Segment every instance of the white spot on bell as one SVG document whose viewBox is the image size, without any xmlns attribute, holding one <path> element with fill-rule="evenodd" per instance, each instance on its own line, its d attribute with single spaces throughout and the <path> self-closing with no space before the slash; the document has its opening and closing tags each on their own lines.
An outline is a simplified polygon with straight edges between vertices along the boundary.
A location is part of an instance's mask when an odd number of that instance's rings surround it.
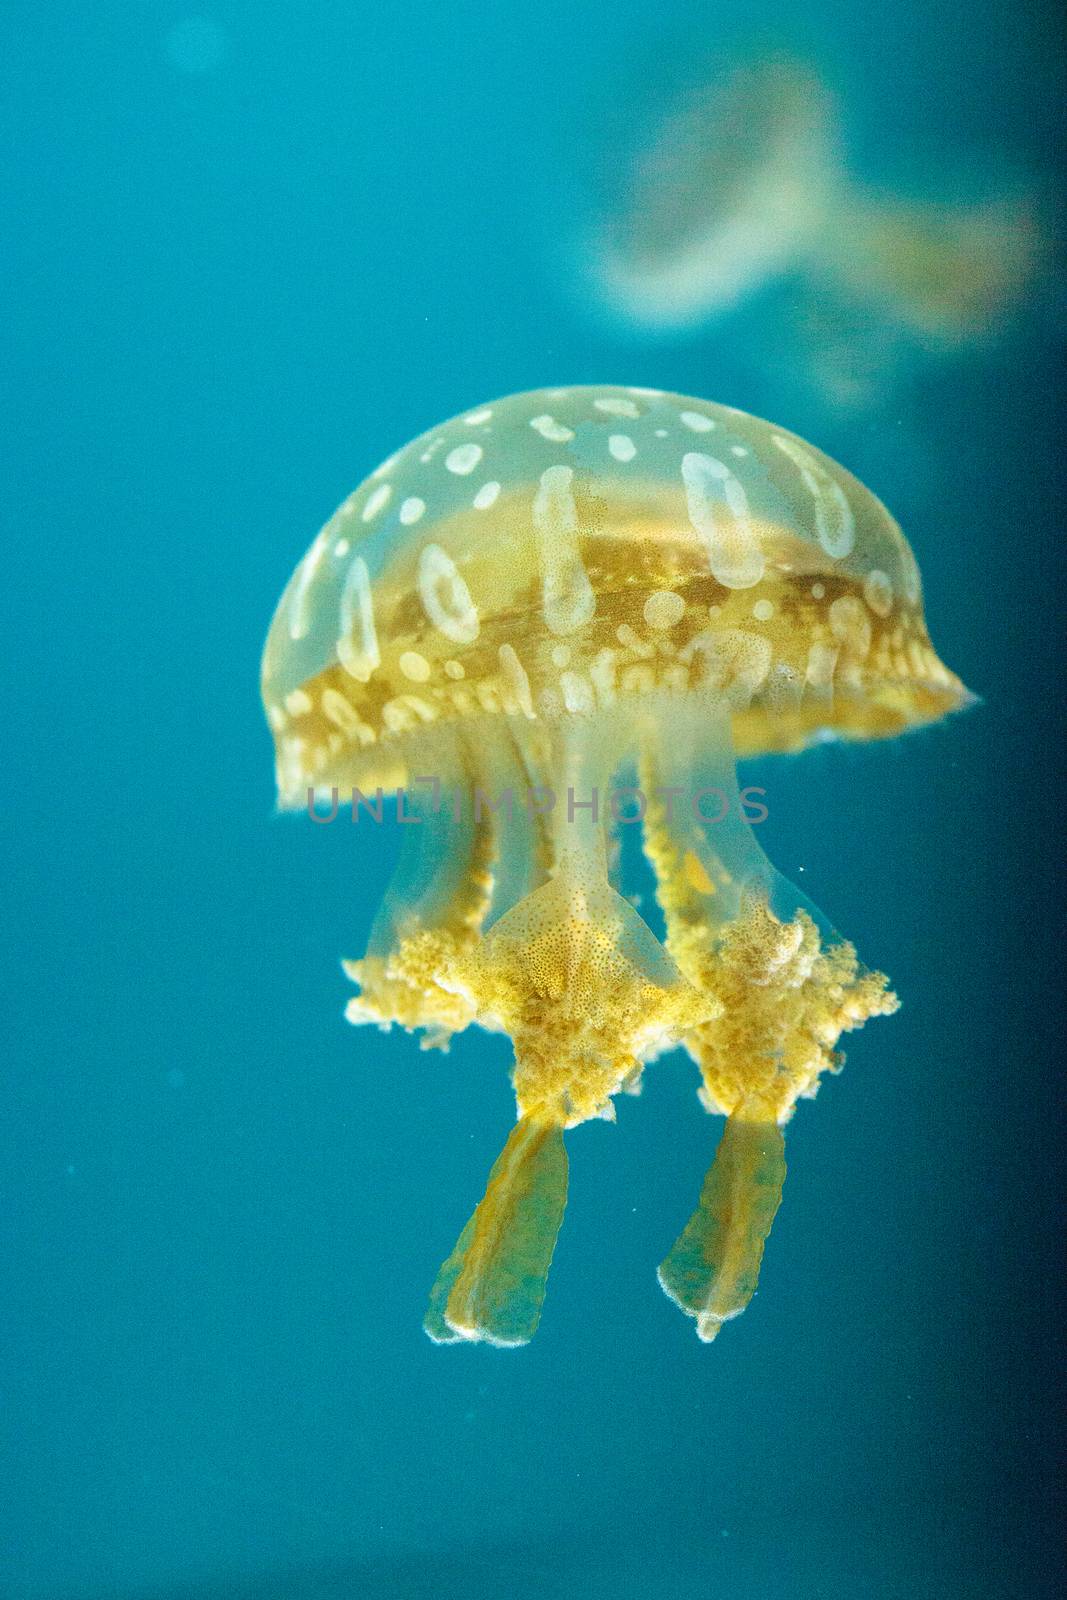
<svg viewBox="0 0 1067 1600">
<path fill-rule="evenodd" d="M 362 724 L 359 717 L 351 703 L 337 690 L 331 687 L 324 690 L 321 699 L 322 711 L 326 718 L 343 732 L 352 736 L 357 735 Z"/>
<path fill-rule="evenodd" d="M 772 648 L 769 640 L 743 629 L 710 629 L 694 638 L 686 648 L 693 653 L 699 650 L 705 655 L 704 686 L 723 696 L 728 704 L 738 708 L 747 706 L 770 672 L 772 661 Z"/>
<path fill-rule="evenodd" d="M 684 410 L 679 413 L 680 420 L 686 428 L 695 433 L 702 433 L 712 431 L 716 425 L 714 420 L 701 413 L 690 410 Z"/>
<path fill-rule="evenodd" d="M 579 551 L 577 512 L 572 486 L 574 473 L 568 465 L 555 465 L 541 473 L 532 515 L 541 560 L 543 605 L 546 624 L 557 635 L 568 635 L 586 623 L 595 613 L 595 597 Z"/>
<path fill-rule="evenodd" d="M 592 712 L 595 708 L 595 698 L 591 682 L 581 674 L 565 670 L 561 675 L 560 682 L 565 710 L 571 713 L 583 714 Z"/>
<path fill-rule="evenodd" d="M 720 584 L 729 589 L 751 588 L 763 578 L 765 566 L 764 555 L 752 528 L 747 497 L 739 479 L 719 460 L 697 452 L 689 452 L 682 459 L 682 476 L 686 491 L 688 512 L 691 524 L 704 541 L 712 574 Z"/>
<path fill-rule="evenodd" d="M 881 617 L 887 617 L 892 609 L 894 595 L 891 581 L 886 573 L 879 569 L 873 569 L 865 577 L 863 587 L 865 600 L 872 610 Z"/>
<path fill-rule="evenodd" d="M 676 625 L 685 613 L 685 603 L 681 596 L 670 590 L 659 590 L 649 595 L 644 604 L 643 614 L 646 624 L 655 631 L 664 631 Z"/>
<path fill-rule="evenodd" d="M 609 437 L 608 444 L 609 451 L 613 458 L 621 463 L 626 463 L 632 460 L 637 452 L 635 443 L 629 435 L 621 434 L 613 434 Z"/>
<path fill-rule="evenodd" d="M 426 682 L 431 674 L 431 666 L 424 656 L 417 652 L 411 651 L 404 651 L 399 658 L 399 667 L 401 672 L 405 677 L 414 682 Z"/>
<path fill-rule="evenodd" d="M 530 426 L 544 438 L 550 442 L 563 443 L 571 441 L 574 437 L 574 431 L 557 421 L 549 414 L 542 414 L 530 420 Z"/>
<path fill-rule="evenodd" d="M 445 458 L 445 466 L 448 471 L 456 475 L 465 476 L 472 472 L 482 459 L 484 452 L 481 446 L 473 442 L 461 445 L 452 449 Z"/>
<path fill-rule="evenodd" d="M 322 529 L 316 538 L 300 565 L 294 580 L 287 608 L 289 638 L 295 642 L 307 636 L 310 625 L 308 602 L 310 588 L 324 557 L 327 545 L 326 529 Z"/>
<path fill-rule="evenodd" d="M 387 505 L 392 493 L 392 487 L 388 484 L 381 484 L 372 491 L 363 508 L 361 519 L 365 524 L 369 522 Z"/>
<path fill-rule="evenodd" d="M 845 595 L 834 600 L 829 609 L 830 626 L 835 637 L 851 655 L 865 658 L 870 649 L 872 634 L 870 618 L 862 603 L 854 595 Z"/>
<path fill-rule="evenodd" d="M 827 691 L 831 686 L 839 652 L 838 647 L 823 641 L 816 640 L 810 645 L 806 667 L 806 683 L 817 691 Z"/>
<path fill-rule="evenodd" d="M 418 522 L 426 510 L 426 502 L 418 497 L 408 497 L 401 505 L 399 512 L 399 520 L 404 526 L 409 526 Z"/>
<path fill-rule="evenodd" d="M 639 407 L 631 400 L 611 396 L 595 398 L 593 402 L 594 407 L 605 414 L 636 419 L 641 415 Z"/>
<path fill-rule="evenodd" d="M 847 556 L 853 548 L 855 533 L 853 513 L 842 487 L 808 449 L 793 439 L 775 433 L 772 437 L 775 445 L 798 469 L 805 487 L 813 498 L 817 540 L 831 558 L 838 560 Z"/>
<path fill-rule="evenodd" d="M 511 692 L 521 711 L 530 719 L 535 715 L 529 678 L 515 650 L 508 642 L 499 647 L 498 656 L 506 686 Z"/>
<path fill-rule="evenodd" d="M 498 481 L 490 480 L 483 484 L 474 496 L 473 504 L 475 509 L 482 510 L 490 508 L 496 501 L 502 488 Z"/>
<path fill-rule="evenodd" d="M 347 572 L 340 602 L 340 634 L 336 646 L 338 660 L 348 674 L 360 682 L 366 683 L 381 661 L 375 625 L 370 577 L 366 562 L 362 557 L 355 557 Z"/>
<path fill-rule="evenodd" d="M 417 581 L 421 601 L 428 620 L 454 643 L 470 644 L 477 638 L 480 626 L 478 614 L 469 591 L 453 560 L 440 545 L 430 544 L 423 548 L 419 561 Z"/>
</svg>

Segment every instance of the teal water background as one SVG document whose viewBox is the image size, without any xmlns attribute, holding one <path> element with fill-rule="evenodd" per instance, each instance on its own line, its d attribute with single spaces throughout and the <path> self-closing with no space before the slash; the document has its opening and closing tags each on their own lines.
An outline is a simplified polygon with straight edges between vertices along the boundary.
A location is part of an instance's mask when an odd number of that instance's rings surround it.
<svg viewBox="0 0 1067 1600">
<path fill-rule="evenodd" d="M 1061 149 L 1062 37 L 1044 5 L 743 6 L 478 5 L 217 4 L 197 24 L 162 3 L 8 4 L 0 21 L 0 155 L 8 236 L 4 269 L 3 586 L 4 1125 L 0 1135 L 5 1256 L 0 1595 L 6 1600 L 304 1600 L 355 1595 L 776 1600 L 1052 1596 L 1058 1588 L 1055 1506 L 1061 1016 L 1062 469 L 1055 292 L 984 351 L 904 364 L 872 407 L 844 415 L 821 400 L 767 334 L 783 304 L 768 293 L 706 332 L 652 342 L 596 318 L 559 263 L 583 141 L 626 73 L 777 28 L 822 65 L 842 93 L 855 161 L 875 174 L 900 157 L 943 183 L 950 149 L 1047 175 Z M 272 755 L 258 700 L 258 652 L 280 588 L 326 514 L 383 456 L 437 420 L 511 390 L 591 381 L 691 392 L 775 418 L 846 462 L 898 513 L 920 558 L 934 643 L 985 704 L 949 725 L 880 747 L 830 748 L 748 771 L 769 790 L 768 852 L 899 989 L 904 1009 L 851 1040 L 848 1066 L 789 1127 L 787 1189 L 752 1308 L 709 1349 L 657 1287 L 653 1270 L 690 1212 L 717 1136 L 678 1054 L 650 1070 L 644 1095 L 570 1137 L 572 1192 L 538 1338 L 522 1352 L 433 1348 L 419 1326 L 429 1283 L 476 1200 L 512 1119 L 505 1041 L 468 1036 L 445 1058 L 344 1024 L 340 956 L 361 954 L 397 843 L 273 816 Z"/>
</svg>

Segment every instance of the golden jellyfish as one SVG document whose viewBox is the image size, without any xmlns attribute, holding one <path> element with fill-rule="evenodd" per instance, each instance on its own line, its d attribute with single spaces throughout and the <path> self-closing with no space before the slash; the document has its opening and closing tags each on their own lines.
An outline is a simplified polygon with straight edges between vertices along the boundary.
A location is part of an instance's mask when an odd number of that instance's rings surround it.
<svg viewBox="0 0 1067 1600">
<path fill-rule="evenodd" d="M 350 1021 L 420 1030 L 424 1047 L 442 1047 L 471 1024 L 511 1035 L 517 1119 L 478 1205 L 433 1286 L 425 1327 L 433 1340 L 524 1344 L 536 1329 L 567 1190 L 564 1132 L 594 1117 L 614 1119 L 613 1095 L 638 1092 L 645 1064 L 679 1044 L 700 1068 L 702 1105 L 727 1123 L 695 1213 L 660 1268 L 660 1282 L 709 1339 L 750 1300 L 785 1173 L 782 1128 L 825 1071 L 840 1069 L 839 1035 L 897 1007 L 883 975 L 862 968 L 852 946 L 825 927 L 764 856 L 739 800 L 737 758 L 798 750 L 823 739 L 881 739 L 938 719 L 969 699 L 928 641 L 917 563 L 896 522 L 857 480 L 797 436 L 731 408 L 646 389 L 607 386 L 543 390 L 488 403 L 433 429 L 376 469 L 325 525 L 285 589 L 266 642 L 261 687 L 276 746 L 280 806 L 298 810 L 326 791 L 352 790 L 353 808 L 399 784 L 413 824 L 363 959 L 345 964 L 360 993 L 347 1006 Z M 640 826 L 663 921 L 659 938 L 622 891 L 618 837 L 629 823 Z"/>
<path fill-rule="evenodd" d="M 1031 278 L 1041 246 L 1034 205 L 1025 193 L 985 195 L 971 202 L 911 199 L 861 183 L 847 169 L 834 99 L 814 68 L 781 52 L 735 62 L 677 101 L 619 176 L 623 188 L 607 207 L 587 247 L 587 267 L 606 302 L 632 321 L 654 329 L 685 328 L 728 311 L 770 281 L 789 277 L 844 297 L 895 326 L 934 344 L 957 345 L 990 331 Z"/>
</svg>

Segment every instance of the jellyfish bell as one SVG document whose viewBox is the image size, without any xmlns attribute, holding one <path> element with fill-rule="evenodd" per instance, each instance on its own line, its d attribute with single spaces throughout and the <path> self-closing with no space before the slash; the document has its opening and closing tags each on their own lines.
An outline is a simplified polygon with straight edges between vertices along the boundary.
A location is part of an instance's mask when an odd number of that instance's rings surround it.
<svg viewBox="0 0 1067 1600">
<path fill-rule="evenodd" d="M 785 1170 L 781 1128 L 824 1071 L 839 1069 L 839 1035 L 896 1006 L 881 974 L 868 972 L 768 862 L 736 798 L 737 757 L 803 748 L 826 738 L 869 741 L 935 721 L 969 699 L 928 641 L 916 560 L 892 516 L 856 479 L 795 435 L 727 407 L 651 390 L 604 386 L 537 391 L 483 405 L 433 429 L 374 471 L 321 531 L 284 593 L 266 642 L 262 692 L 276 743 L 280 805 L 302 808 L 311 789 L 403 782 L 416 817 L 363 959 L 346 964 L 360 991 L 347 1008 L 352 1022 L 411 1028 L 439 1048 L 472 1023 L 511 1036 L 518 1119 L 479 1204 L 435 1283 L 425 1326 L 433 1339 L 524 1343 L 535 1330 L 567 1190 L 566 1128 L 613 1113 L 613 1095 L 638 1089 L 644 1064 L 679 1043 L 700 1067 L 702 1103 L 728 1122 L 696 1213 L 661 1268 L 661 1282 L 709 1338 L 749 1300 Z M 611 840 L 620 815 L 609 799 L 618 773 L 637 769 L 645 853 L 653 868 L 666 934 L 658 939 L 623 893 Z M 701 798 L 714 792 L 729 799 L 723 820 Z"/>
<path fill-rule="evenodd" d="M 729 308 L 773 278 L 794 270 L 824 226 L 836 193 L 836 124 L 831 101 L 825 86 L 808 67 L 780 54 L 742 62 L 681 99 L 623 174 L 625 192 L 601 222 L 589 247 L 589 267 L 607 304 L 630 319 L 655 330 L 684 327 Z"/>
</svg>

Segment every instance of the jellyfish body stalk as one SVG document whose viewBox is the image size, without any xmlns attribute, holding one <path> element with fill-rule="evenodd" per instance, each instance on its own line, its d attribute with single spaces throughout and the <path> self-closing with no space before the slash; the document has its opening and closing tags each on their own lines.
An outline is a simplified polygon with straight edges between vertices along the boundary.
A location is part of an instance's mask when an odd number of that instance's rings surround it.
<svg viewBox="0 0 1067 1600">
<path fill-rule="evenodd" d="M 703 1073 L 700 1099 L 708 1111 L 726 1114 L 727 1123 L 695 1211 L 658 1271 L 665 1293 L 696 1319 L 700 1339 L 710 1343 L 724 1322 L 742 1312 L 756 1290 L 765 1244 L 781 1199 L 786 1170 L 783 1131 L 799 1097 L 814 1094 L 822 1070 L 838 1070 L 842 1060 L 825 1043 L 872 1015 L 896 1009 L 882 976 L 862 971 L 850 945 L 838 939 L 804 898 L 769 862 L 743 813 L 727 721 L 707 706 L 701 714 L 675 712 L 667 735 L 662 720 L 648 717 L 642 725 L 641 786 L 655 799 L 646 816 L 646 850 L 657 876 L 657 895 L 667 924 L 666 946 L 694 987 L 715 989 L 724 1015 L 689 1032 L 684 1042 Z M 663 797 L 681 794 L 691 801 L 714 796 L 713 811 L 694 802 L 672 807 Z"/>
<path fill-rule="evenodd" d="M 743 1312 L 756 1290 L 764 1247 L 780 1203 L 786 1171 L 784 1137 L 781 1128 L 756 1108 L 750 1117 L 743 1105 L 729 1116 L 714 1160 L 707 1173 L 697 1209 L 658 1270 L 659 1282 L 670 1298 L 696 1319 L 698 1335 L 705 1344 L 715 1339 L 724 1322 Z"/>
<path fill-rule="evenodd" d="M 427 774 L 410 779 L 401 801 L 406 818 L 399 861 L 372 927 L 365 958 L 341 963 L 348 976 L 360 986 L 361 993 L 347 1003 L 346 1016 L 352 1023 L 371 1022 L 388 1029 L 393 1023 L 423 1031 L 422 1046 L 447 1048 L 451 1036 L 469 1025 L 478 1012 L 475 998 L 463 985 L 440 981 L 476 943 L 489 908 L 492 884 L 491 867 L 495 846 L 491 821 L 467 803 L 466 789 L 472 756 L 463 737 L 429 741 L 422 764 Z"/>
<path fill-rule="evenodd" d="M 701 1103 L 728 1121 L 695 1212 L 659 1269 L 660 1282 L 708 1340 L 751 1299 L 785 1176 L 783 1128 L 800 1096 L 814 1094 L 820 1073 L 841 1063 L 827 1041 L 896 1004 L 880 975 L 862 972 L 853 952 L 768 860 L 744 814 L 732 748 L 729 698 L 713 690 L 685 702 L 672 693 L 651 698 L 640 716 L 573 717 L 548 726 L 506 717 L 475 740 L 431 740 L 425 761 L 449 780 L 411 793 L 413 823 L 363 962 L 345 964 L 363 991 L 349 1006 L 349 1018 L 423 1029 L 425 1045 L 441 1045 L 472 1020 L 512 1038 L 517 1119 L 480 1201 L 433 1285 L 424 1327 L 436 1342 L 526 1343 L 536 1330 L 568 1190 L 564 1131 L 592 1118 L 614 1119 L 613 1095 L 638 1087 L 646 1058 L 680 1042 L 701 1068 Z M 662 943 L 611 881 L 610 783 L 631 762 L 646 802 L 642 836 L 667 929 Z"/>
<path fill-rule="evenodd" d="M 560 1123 L 530 1115 L 519 1118 L 491 1172 L 486 1192 L 442 1267 L 432 1289 L 423 1327 L 434 1342 L 482 1341 L 501 1346 L 525 1345 L 536 1330 L 544 1297 L 545 1286 L 566 1203 L 568 1162 Z"/>
<path fill-rule="evenodd" d="M 514 1041 L 518 1121 L 491 1173 L 485 1195 L 461 1234 L 431 1293 L 425 1329 L 439 1343 L 459 1338 L 508 1345 L 527 1342 L 537 1326 L 552 1256 L 565 1208 L 568 1168 L 562 1132 L 593 1117 L 614 1118 L 612 1096 L 640 1076 L 643 1041 L 660 1031 L 663 1019 L 674 1012 L 678 1031 L 709 1011 L 634 909 L 610 884 L 607 839 L 608 784 L 621 756 L 616 737 L 621 723 L 575 718 L 543 737 L 516 726 L 509 731 L 535 793 L 551 806 L 545 830 L 509 829 L 504 814 L 498 812 L 496 861 L 501 864 L 502 914 L 496 917 L 496 895 L 469 980 L 485 1011 L 499 1019 Z M 512 903 L 516 883 L 528 885 L 528 892 Z"/>
</svg>

